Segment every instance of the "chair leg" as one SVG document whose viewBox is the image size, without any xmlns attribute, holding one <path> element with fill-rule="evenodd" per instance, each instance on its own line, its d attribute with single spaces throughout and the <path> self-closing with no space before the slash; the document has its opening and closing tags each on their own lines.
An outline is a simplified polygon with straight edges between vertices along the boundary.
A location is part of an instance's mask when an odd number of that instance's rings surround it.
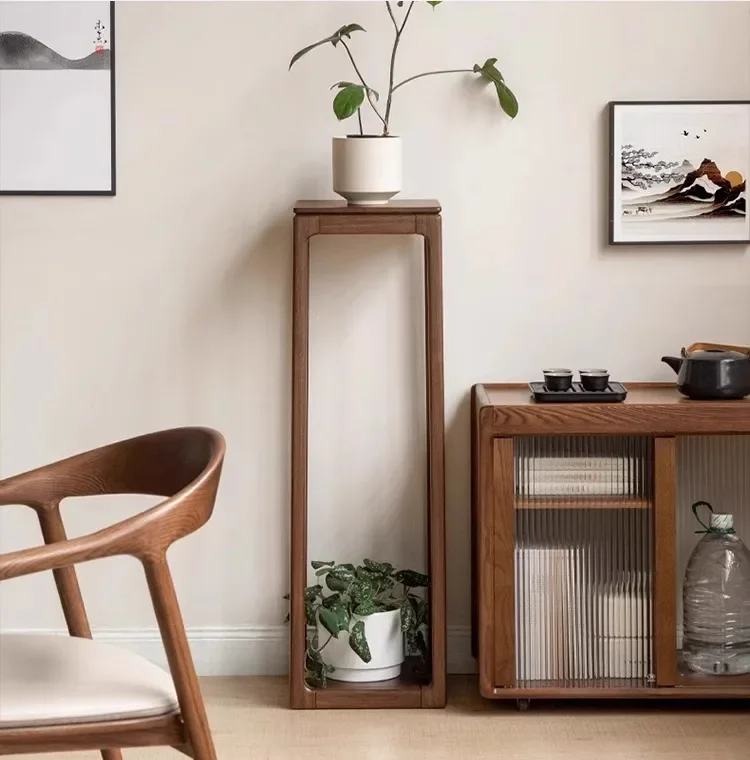
<svg viewBox="0 0 750 760">
<path fill-rule="evenodd" d="M 179 605 L 169 569 L 165 557 L 144 562 L 144 568 L 157 620 L 166 652 L 171 674 L 174 681 L 183 720 L 194 760 L 216 760 L 216 754 L 200 689 L 186 635 Z"/>
<path fill-rule="evenodd" d="M 122 760 L 122 753 L 120 749 L 105 749 L 101 750 L 102 760 Z"/>
</svg>

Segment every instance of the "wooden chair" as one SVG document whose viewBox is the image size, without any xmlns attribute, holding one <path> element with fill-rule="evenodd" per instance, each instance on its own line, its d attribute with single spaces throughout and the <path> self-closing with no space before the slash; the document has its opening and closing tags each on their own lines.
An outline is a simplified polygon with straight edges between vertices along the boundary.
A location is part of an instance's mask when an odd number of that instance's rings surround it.
<svg viewBox="0 0 750 760">
<path fill-rule="evenodd" d="M 218 432 L 200 428 L 182 428 L 150 434 L 93 450 L 0 482 L 0 505 L 23 504 L 36 510 L 46 545 L 0 555 L 0 581 L 52 569 L 71 637 L 10 635 L 0 636 L 0 754 L 100 749 L 104 760 L 121 760 L 120 748 L 169 745 L 198 760 L 216 760 L 215 751 L 166 556 L 170 544 L 202 527 L 212 513 L 225 451 L 224 439 Z M 115 555 L 132 555 L 142 562 L 172 677 L 146 660 L 119 648 L 93 641 L 73 565 Z M 169 497 L 140 514 L 88 535 L 67 540 L 59 508 L 63 498 L 105 494 L 145 494 Z"/>
</svg>

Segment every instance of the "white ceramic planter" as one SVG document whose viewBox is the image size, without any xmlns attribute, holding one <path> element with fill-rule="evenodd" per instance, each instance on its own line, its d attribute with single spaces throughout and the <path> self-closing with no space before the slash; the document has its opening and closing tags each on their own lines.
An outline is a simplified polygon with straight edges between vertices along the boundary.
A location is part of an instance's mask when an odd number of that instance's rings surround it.
<svg viewBox="0 0 750 760">
<path fill-rule="evenodd" d="M 321 655 L 324 662 L 333 666 L 335 670 L 328 677 L 333 680 L 349 682 L 372 682 L 389 680 L 399 676 L 404 658 L 403 639 L 400 610 L 381 612 L 366 616 L 354 616 L 354 620 L 363 620 L 365 625 L 365 634 L 372 657 L 369 663 L 363 662 L 348 645 L 349 632 L 340 632 L 337 638 L 332 638 L 322 651 Z M 320 646 L 327 641 L 330 635 L 318 621 L 318 640 Z"/>
<path fill-rule="evenodd" d="M 401 138 L 397 137 L 363 136 L 333 137 L 332 155 L 333 190 L 353 205 L 382 205 L 401 191 L 402 161 Z"/>
</svg>

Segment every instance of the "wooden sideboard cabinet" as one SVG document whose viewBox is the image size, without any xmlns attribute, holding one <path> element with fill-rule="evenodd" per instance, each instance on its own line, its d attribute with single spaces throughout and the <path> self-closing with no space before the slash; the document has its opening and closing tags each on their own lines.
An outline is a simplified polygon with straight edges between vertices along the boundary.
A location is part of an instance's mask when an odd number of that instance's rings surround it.
<svg viewBox="0 0 750 760">
<path fill-rule="evenodd" d="M 690 506 L 697 500 L 709 501 L 717 511 L 733 513 L 737 533 L 750 545 L 750 401 L 692 401 L 682 398 L 671 384 L 627 384 L 629 398 L 623 403 L 535 404 L 526 385 L 486 384 L 472 388 L 472 562 L 473 650 L 478 659 L 480 691 L 487 698 L 514 698 L 524 710 L 532 698 L 659 698 L 750 697 L 750 675 L 703 675 L 689 671 L 681 661 L 682 615 L 682 581 L 688 557 L 700 537 Z"/>
</svg>

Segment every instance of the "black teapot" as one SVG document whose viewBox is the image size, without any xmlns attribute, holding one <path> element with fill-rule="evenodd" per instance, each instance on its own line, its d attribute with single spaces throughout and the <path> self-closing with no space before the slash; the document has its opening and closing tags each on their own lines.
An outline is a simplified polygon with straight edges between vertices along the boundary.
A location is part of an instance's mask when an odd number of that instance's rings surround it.
<svg viewBox="0 0 750 760">
<path fill-rule="evenodd" d="M 679 392 L 691 399 L 740 399 L 750 395 L 750 348 L 708 343 L 697 343 L 681 350 L 681 357 L 663 356 L 662 361 L 666 363 L 678 374 L 677 385 Z"/>
</svg>

